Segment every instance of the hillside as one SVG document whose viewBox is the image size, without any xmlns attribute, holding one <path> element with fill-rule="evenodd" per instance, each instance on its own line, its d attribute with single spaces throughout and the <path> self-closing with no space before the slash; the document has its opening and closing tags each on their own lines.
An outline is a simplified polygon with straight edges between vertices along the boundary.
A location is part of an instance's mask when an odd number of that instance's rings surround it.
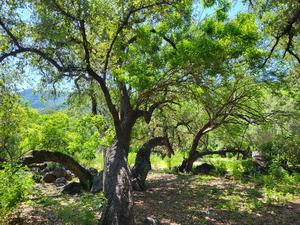
<svg viewBox="0 0 300 225">
<path fill-rule="evenodd" d="M 29 102 L 30 105 L 34 108 L 40 110 L 38 111 L 42 111 L 46 109 L 60 109 L 65 107 L 65 103 L 67 99 L 67 94 L 64 94 L 60 96 L 54 97 L 55 96 L 50 96 L 50 93 L 49 92 L 39 93 L 36 92 L 32 89 L 26 89 L 21 92 L 20 91 L 20 96 L 24 98 L 25 100 Z"/>
</svg>

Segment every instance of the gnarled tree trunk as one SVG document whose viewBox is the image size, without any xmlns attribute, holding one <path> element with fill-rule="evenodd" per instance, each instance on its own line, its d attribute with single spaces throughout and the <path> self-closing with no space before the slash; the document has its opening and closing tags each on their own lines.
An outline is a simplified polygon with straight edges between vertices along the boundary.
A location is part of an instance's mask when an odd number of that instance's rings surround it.
<svg viewBox="0 0 300 225">
<path fill-rule="evenodd" d="M 117 140 L 108 150 L 106 154 L 104 176 L 104 190 L 105 196 L 107 200 L 107 205 L 102 215 L 101 221 L 101 225 L 134 225 L 133 206 L 132 189 L 130 175 L 130 169 L 129 169 L 126 157 L 128 147 Z"/>
<path fill-rule="evenodd" d="M 150 158 L 151 152 L 154 147 L 159 146 L 165 145 L 168 149 L 168 153 L 172 155 L 173 151 L 167 137 L 156 137 L 149 140 L 145 143 L 143 145 L 139 150 L 136 157 L 135 164 L 131 171 L 132 177 L 132 185 L 134 190 L 136 190 L 140 191 L 145 190 L 145 181 L 147 177 L 148 173 L 151 169 L 151 165 Z"/>
<path fill-rule="evenodd" d="M 89 191 L 92 185 L 93 179 L 93 177 L 88 170 L 83 167 L 74 159 L 70 156 L 60 152 L 54 152 L 43 150 L 39 151 L 33 151 L 31 152 L 20 160 L 21 164 L 29 165 L 35 163 L 54 162 L 62 164 L 64 166 L 72 172 L 79 178 L 80 182 L 83 187 L 84 188 Z"/>
</svg>

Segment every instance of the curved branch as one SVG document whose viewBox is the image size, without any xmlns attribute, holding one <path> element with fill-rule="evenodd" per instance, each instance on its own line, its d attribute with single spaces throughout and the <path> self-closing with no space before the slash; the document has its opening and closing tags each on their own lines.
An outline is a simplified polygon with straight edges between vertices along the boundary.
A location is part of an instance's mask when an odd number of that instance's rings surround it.
<svg viewBox="0 0 300 225">
<path fill-rule="evenodd" d="M 137 154 L 134 167 L 131 170 L 132 176 L 132 180 L 133 188 L 136 190 L 145 190 L 145 181 L 147 177 L 148 173 L 151 169 L 151 166 L 150 157 L 152 149 L 158 146 L 165 146 L 167 147 L 170 154 L 174 154 L 173 150 L 171 146 L 167 137 L 154 137 L 143 144 L 143 145 L 139 150 Z"/>
<path fill-rule="evenodd" d="M 28 165 L 36 163 L 53 162 L 59 163 L 63 165 L 71 171 L 79 178 L 80 182 L 85 188 L 89 190 L 92 184 L 93 178 L 93 177 L 88 170 L 87 170 L 83 167 L 75 160 L 72 157 L 60 152 L 53 152 L 45 150 L 40 150 L 42 151 L 33 151 L 29 153 L 30 154 L 26 156 L 22 158 L 21 158 L 20 162 L 25 165 Z"/>
</svg>

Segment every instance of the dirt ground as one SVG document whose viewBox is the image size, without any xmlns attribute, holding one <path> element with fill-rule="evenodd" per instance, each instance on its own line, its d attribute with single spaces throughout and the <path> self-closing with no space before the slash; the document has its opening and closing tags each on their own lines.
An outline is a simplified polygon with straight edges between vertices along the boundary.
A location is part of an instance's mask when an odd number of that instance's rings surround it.
<svg viewBox="0 0 300 225">
<path fill-rule="evenodd" d="M 137 224 L 141 222 L 146 216 L 151 216 L 160 220 L 163 225 L 201 225 L 205 224 L 222 225 L 279 225 L 300 225 L 300 197 L 284 203 L 272 204 L 274 203 L 265 203 L 261 191 L 256 187 L 250 184 L 239 184 L 232 180 L 218 177 L 207 177 L 204 179 L 198 176 L 177 175 L 162 173 L 151 173 L 148 178 L 147 192 L 135 192 L 134 195 L 135 204 L 134 209 Z M 56 203 L 61 201 L 61 194 L 54 187 L 46 186 L 42 193 L 52 198 L 57 198 L 57 201 L 52 203 L 52 207 L 41 205 L 37 207 L 23 203 L 18 208 L 10 217 L 9 221 L 4 224 L 29 224 L 33 225 L 48 224 L 94 224 L 91 222 L 74 222 L 74 220 L 64 221 L 53 212 Z M 72 214 L 72 204 L 78 203 L 78 196 L 69 196 L 64 198 L 65 204 L 70 208 Z M 79 214 L 82 210 L 77 208 Z"/>
<path fill-rule="evenodd" d="M 155 217 L 161 221 L 163 225 L 201 225 L 205 224 L 220 225 L 242 225 L 240 224 L 248 225 L 252 224 L 259 225 L 300 225 L 300 197 L 284 204 L 272 205 L 263 203 L 249 212 L 242 204 L 246 201 L 262 201 L 260 194 L 256 187 L 248 185 L 240 185 L 231 180 L 215 177 L 208 181 L 201 181 L 198 176 L 186 176 L 158 173 L 154 173 L 149 176 L 148 181 L 148 188 L 146 192 L 136 192 L 134 197 L 135 201 L 135 212 L 137 221 L 141 221 L 146 215 Z M 231 201 L 232 207 L 223 207 L 229 199 L 224 198 L 225 193 L 231 190 L 231 196 L 239 196 L 237 203 Z"/>
</svg>

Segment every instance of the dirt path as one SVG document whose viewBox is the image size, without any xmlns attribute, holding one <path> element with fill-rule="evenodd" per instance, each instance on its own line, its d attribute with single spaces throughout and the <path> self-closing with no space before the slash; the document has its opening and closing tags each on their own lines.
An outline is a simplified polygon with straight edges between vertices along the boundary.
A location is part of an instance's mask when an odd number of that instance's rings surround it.
<svg viewBox="0 0 300 225">
<path fill-rule="evenodd" d="M 148 188 L 146 192 L 135 192 L 135 210 L 137 221 L 141 221 L 146 215 L 150 215 L 159 219 L 165 225 L 198 225 L 206 224 L 221 225 L 234 224 L 239 225 L 243 224 L 248 225 L 252 224 L 259 225 L 300 225 L 300 198 L 284 204 L 275 205 L 264 203 L 260 191 L 255 187 L 248 184 L 244 185 L 236 184 L 231 180 L 227 180 L 223 178 L 211 177 L 210 180 L 202 180 L 197 176 L 180 176 L 169 174 L 160 174 L 154 173 L 149 176 L 148 181 Z"/>
</svg>

